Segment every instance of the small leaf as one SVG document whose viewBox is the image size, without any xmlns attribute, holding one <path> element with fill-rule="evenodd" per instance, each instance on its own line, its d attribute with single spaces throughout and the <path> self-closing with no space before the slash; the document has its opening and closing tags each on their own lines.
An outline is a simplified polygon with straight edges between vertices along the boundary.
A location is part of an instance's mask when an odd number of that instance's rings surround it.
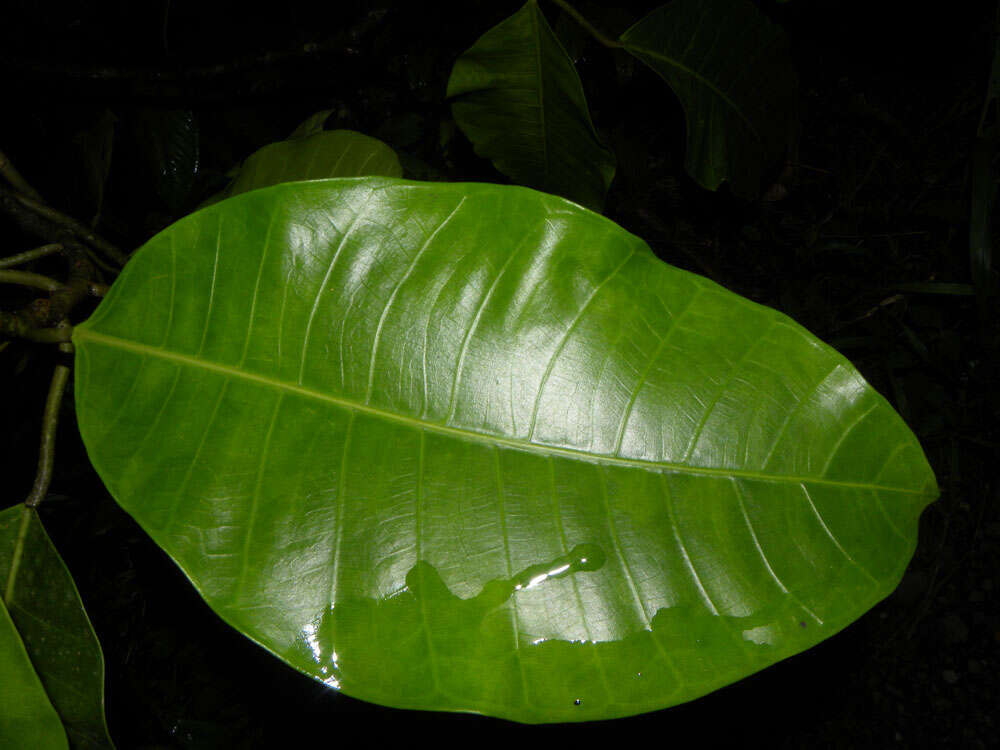
<svg viewBox="0 0 1000 750">
<path fill-rule="evenodd" d="M 796 82 L 783 31 L 764 17 L 748 0 L 676 0 L 649 13 L 620 37 L 626 49 L 663 77 L 680 99 L 687 117 L 686 171 L 704 187 L 715 191 L 724 180 L 729 180 L 735 193 L 744 197 L 757 197 L 764 168 L 783 157 L 795 115 Z"/>
<path fill-rule="evenodd" d="M 158 196 L 171 212 L 177 212 L 183 209 L 187 203 L 200 168 L 200 133 L 197 119 L 193 110 L 148 108 L 137 111 L 135 125 L 138 139 Z"/>
<path fill-rule="evenodd" d="M 342 177 L 371 176 L 402 177 L 402 168 L 395 152 L 381 141 L 351 130 L 334 130 L 320 132 L 270 144 L 253 153 L 235 173 L 233 181 L 226 189 L 205 201 L 201 207 L 210 205 L 230 196 L 284 182 Z"/>
<path fill-rule="evenodd" d="M 602 144 L 592 124 L 580 79 L 574 67 L 534 0 L 530 0 L 522 9 L 487 32 L 455 62 L 447 90 L 455 120 L 472 143 L 477 154 L 492 161 L 498 170 L 518 183 L 560 195 L 599 211 L 603 206 L 606 193 L 614 175 L 614 157 Z"/>
<path fill-rule="evenodd" d="M 102 652 L 70 574 L 44 529 L 35 511 L 22 504 L 0 511 L 0 588 L 6 608 L 47 695 L 59 717 L 73 749 L 113 748 L 105 723 L 104 708 L 104 668 Z M 1 694 L 4 680 L 0 677 L 0 713 L 6 698 Z M 37 745 L 26 743 L 9 746 L 31 748 Z"/>
<path fill-rule="evenodd" d="M 295 128 L 295 130 L 289 135 L 289 139 L 301 138 L 310 136 L 324 131 L 324 125 L 334 110 L 328 109 L 316 113 L 312 115 Z"/>
<path fill-rule="evenodd" d="M 75 328 L 77 417 L 89 457 L 114 497 L 176 562 L 223 619 L 305 674 L 360 698 L 399 707 L 478 712 L 529 722 L 574 721 L 628 715 L 689 701 L 818 643 L 846 626 L 895 588 L 914 550 L 919 513 L 937 494 L 934 476 L 913 433 L 846 359 L 783 315 L 657 260 L 645 242 L 577 204 L 519 187 L 368 178 L 290 183 L 237 196 L 179 221 L 138 250 L 92 317 Z"/>
</svg>

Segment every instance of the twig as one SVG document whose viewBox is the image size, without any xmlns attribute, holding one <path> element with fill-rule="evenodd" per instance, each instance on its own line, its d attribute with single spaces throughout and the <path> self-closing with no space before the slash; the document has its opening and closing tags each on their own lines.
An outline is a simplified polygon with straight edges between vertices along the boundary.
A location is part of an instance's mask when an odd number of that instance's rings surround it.
<svg viewBox="0 0 1000 750">
<path fill-rule="evenodd" d="M 60 407 L 71 367 L 62 363 L 55 365 L 43 417 L 38 466 L 33 487 L 24 503 L 27 507 L 36 508 L 47 494 L 51 480 L 55 453 L 55 441 Z M 62 352 L 72 352 L 72 344 L 64 343 L 59 345 Z"/>
<path fill-rule="evenodd" d="M 620 48 L 624 46 L 620 41 L 612 39 L 602 33 L 565 0 L 552 0 L 557 5 L 572 18 L 602 45 L 609 48 Z"/>
<path fill-rule="evenodd" d="M 42 198 L 38 191 L 34 189 L 16 169 L 7 156 L 0 150 L 0 174 L 19 192 L 37 201 L 41 202 Z"/>
<path fill-rule="evenodd" d="M 35 273 L 16 270 L 4 270 L 0 269 L 0 283 L 15 284 L 37 288 L 49 292 L 53 292 L 59 289 L 61 285 L 58 281 L 44 275 Z"/>
<path fill-rule="evenodd" d="M 796 168 L 828 175 L 834 174 L 833 170 L 818 167 L 802 163 L 790 163 L 789 166 Z"/>
<path fill-rule="evenodd" d="M 72 328 L 52 327 L 54 328 L 47 328 L 33 329 L 26 332 L 23 336 L 26 340 L 30 340 L 38 343 L 54 343 L 62 345 L 71 341 L 72 332 Z"/>
<path fill-rule="evenodd" d="M 66 335 L 59 336 L 49 327 L 65 319 L 77 304 L 88 295 L 99 294 L 103 286 L 93 283 L 93 267 L 84 252 L 76 246 L 67 248 L 70 261 L 70 270 L 66 282 L 61 284 L 46 298 L 37 299 L 27 306 L 17 311 L 0 311 L 0 337 L 19 337 L 40 341 L 66 341 Z M 24 273 L 7 270 L 0 273 L 7 274 Z"/>
<path fill-rule="evenodd" d="M 23 264 L 55 253 L 60 252 L 64 249 L 62 244 L 58 243 L 51 243 L 14 255 L 0 258 L 0 268 L 8 268 Z"/>
<path fill-rule="evenodd" d="M 918 230 L 916 231 L 907 231 L 880 233 L 854 234 L 823 234 L 819 236 L 820 238 L 841 239 L 857 239 L 880 238 L 888 238 L 914 236 L 924 236 L 931 233 L 925 230 Z"/>
<path fill-rule="evenodd" d="M 63 228 L 88 244 L 102 252 L 120 265 L 124 265 L 128 257 L 114 245 L 92 231 L 85 225 L 71 217 L 38 201 L 21 194 L 15 193 L 13 197 L 20 204 L 53 223 Z"/>
<path fill-rule="evenodd" d="M 120 271 L 101 259 L 95 252 L 88 247 L 82 245 L 80 246 L 94 264 L 103 270 L 116 276 Z"/>
<path fill-rule="evenodd" d="M 47 60 L 31 60 L 8 58 L 3 63 L 18 73 L 30 75 L 55 75 L 62 79 L 100 81 L 119 81 L 161 83 L 185 83 L 205 79 L 211 79 L 249 72 L 290 61 L 314 58 L 331 54 L 354 55 L 358 52 L 350 47 L 349 35 L 341 34 L 335 38 L 299 44 L 285 49 L 267 51 L 239 57 L 226 62 L 204 65 L 181 66 L 173 68 L 108 66 L 104 65 L 68 65 Z"/>
<path fill-rule="evenodd" d="M 81 232 L 96 237 L 91 230 L 79 222 L 69 218 L 69 223 L 57 220 L 51 216 L 37 212 L 23 203 L 25 197 L 15 191 L 0 180 L 0 209 L 8 214 L 24 232 L 50 243 L 55 242 L 61 243 L 68 256 L 72 257 L 89 251 L 79 238 Z M 48 211 L 52 211 L 58 216 L 65 216 L 57 211 L 41 206 Z M 35 201 L 35 205 L 42 206 Z"/>
</svg>

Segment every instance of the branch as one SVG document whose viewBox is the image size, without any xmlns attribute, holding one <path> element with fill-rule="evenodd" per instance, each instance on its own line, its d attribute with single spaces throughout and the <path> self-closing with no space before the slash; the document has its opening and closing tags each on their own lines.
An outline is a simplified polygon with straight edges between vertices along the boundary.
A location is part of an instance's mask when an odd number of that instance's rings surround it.
<svg viewBox="0 0 1000 750">
<path fill-rule="evenodd" d="M 30 330 L 24 336 L 25 339 L 39 343 L 49 343 L 64 344 L 71 343 L 72 337 L 72 327 L 53 327 L 51 328 L 46 328 Z"/>
<path fill-rule="evenodd" d="M 0 268 L 8 268 L 23 264 L 64 250 L 63 245 L 59 243 L 51 243 L 17 254 L 0 258 Z"/>
<path fill-rule="evenodd" d="M 7 56 L 0 49 L 0 79 L 9 79 L 13 86 L 26 88 L 30 92 L 44 90 L 51 96 L 53 89 L 69 88 L 76 97 L 83 91 L 128 98 L 177 99 L 187 102 L 196 99 L 218 100 L 250 95 L 258 97 L 262 84 L 262 71 L 291 69 L 312 71 L 309 76 L 291 76 L 290 85 L 305 88 L 316 85 L 312 77 L 323 75 L 321 71 L 338 70 L 337 76 L 323 78 L 340 88 L 340 82 L 348 81 L 361 65 L 360 45 L 370 29 L 377 28 L 384 11 L 367 25 L 359 24 L 355 28 L 338 31 L 335 36 L 274 50 L 244 56 L 212 64 L 166 64 L 158 66 L 98 65 L 79 64 L 72 61 L 53 62 L 51 58 L 24 59 Z M 349 95 L 346 85 L 341 95 Z M 372 10 L 368 16 L 381 12 Z"/>
<path fill-rule="evenodd" d="M 37 472 L 33 486 L 25 502 L 26 507 L 36 508 L 46 496 L 51 482 L 55 452 L 55 440 L 60 408 L 70 370 L 68 365 L 60 363 L 55 366 L 44 412 Z M 72 344 L 62 343 L 59 351 L 68 353 L 72 352 Z"/>
<path fill-rule="evenodd" d="M 0 311 L 0 337 L 17 337 L 46 342 L 62 342 L 68 340 L 66 333 L 59 333 L 59 329 L 49 328 L 66 319 L 75 306 L 88 295 L 101 296 L 106 289 L 104 285 L 93 283 L 93 267 L 86 255 L 79 246 L 70 245 L 67 249 L 70 259 L 70 271 L 67 281 L 62 284 L 56 283 L 56 288 L 51 291 L 49 298 L 39 298 L 24 308 L 12 312 Z M 9 276 L 14 273 L 23 278 L 25 272 L 7 270 L 0 273 Z M 26 274 L 30 276 L 39 276 L 35 274 Z"/>
<path fill-rule="evenodd" d="M 17 191 L 38 201 L 42 201 L 42 197 L 25 179 L 16 169 L 7 156 L 0 150 L 0 173 Z"/>
<path fill-rule="evenodd" d="M 4 270 L 0 269 L 0 283 L 18 284 L 40 289 L 49 292 L 53 292 L 59 289 L 61 285 L 58 281 L 44 275 L 35 273 L 15 270 Z"/>
<path fill-rule="evenodd" d="M 314 58 L 333 53 L 356 54 L 356 50 L 350 49 L 349 40 L 341 36 L 337 38 L 298 44 L 285 49 L 268 51 L 239 57 L 226 62 L 206 65 L 193 65 L 168 68 L 97 65 L 76 65 L 64 63 L 55 63 L 43 60 L 5 59 L 4 63 L 15 70 L 26 74 L 56 75 L 62 78 L 95 81 L 121 81 L 151 83 L 183 83 L 244 73 L 294 60 Z"/>
<path fill-rule="evenodd" d="M 609 48 L 620 48 L 624 46 L 620 41 L 612 39 L 602 33 L 565 0 L 553 0 L 553 2 L 561 8 L 602 45 Z"/>
<path fill-rule="evenodd" d="M 34 199 L 11 190 L 0 185 L 0 197 L 6 209 L 10 212 L 17 212 L 17 203 L 62 230 L 76 237 L 102 252 L 120 265 L 124 265 L 127 260 L 127 256 L 111 243 L 95 233 L 79 221 Z"/>
</svg>

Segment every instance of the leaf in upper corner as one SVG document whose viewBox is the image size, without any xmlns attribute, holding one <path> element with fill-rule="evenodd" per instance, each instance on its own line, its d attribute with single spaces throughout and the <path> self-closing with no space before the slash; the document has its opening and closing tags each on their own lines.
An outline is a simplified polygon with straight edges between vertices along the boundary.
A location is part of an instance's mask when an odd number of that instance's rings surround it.
<svg viewBox="0 0 1000 750">
<path fill-rule="evenodd" d="M 205 201 L 202 208 L 234 195 L 284 182 L 342 177 L 369 176 L 402 177 L 402 168 L 395 151 L 381 141 L 351 130 L 332 130 L 296 137 L 264 146 L 249 157 L 237 171 L 231 184 L 223 191 Z"/>
<path fill-rule="evenodd" d="M 749 198 L 759 195 L 763 170 L 783 159 L 795 120 L 796 80 L 783 31 L 764 17 L 749 0 L 676 0 L 650 13 L 620 36 L 625 49 L 649 66 L 667 82 L 683 104 L 687 122 L 686 171 L 704 187 L 715 191 L 723 181 L 731 182 L 734 193 Z"/>
<path fill-rule="evenodd" d="M 492 161 L 498 170 L 516 182 L 565 197 L 595 210 L 601 210 L 615 170 L 614 156 L 603 146 L 592 123 L 580 79 L 572 63 L 534 0 L 530 0 L 523 8 L 486 33 L 456 61 L 447 88 L 455 120 L 472 143 L 477 154 Z"/>
<path fill-rule="evenodd" d="M 971 182 L 969 233 L 970 261 L 971 276 L 981 317 L 984 322 L 991 319 L 993 315 L 991 300 L 995 294 L 996 282 L 993 272 L 993 225 L 998 185 L 992 165 L 996 154 L 1000 148 L 1000 125 L 995 125 L 975 139 L 970 162 Z"/>
<path fill-rule="evenodd" d="M 991 301 L 996 292 L 996 280 L 993 270 L 993 216 L 997 199 L 998 182 L 993 163 L 1000 146 L 1000 34 L 994 41 L 994 50 L 986 100 L 983 106 L 979 129 L 974 143 L 970 160 L 970 202 L 969 225 L 970 268 L 981 319 L 985 323 L 993 314 Z"/>
<path fill-rule="evenodd" d="M 44 696 L 58 715 L 46 721 L 60 727 L 59 731 L 74 749 L 114 748 L 106 727 L 104 711 L 104 664 L 101 649 L 69 572 L 45 531 L 35 511 L 21 504 L 0 512 L 0 589 L 10 620 L 44 691 Z M 0 741 L 4 736 L 2 713 L 9 699 L 3 692 L 5 679 L 0 676 Z M 34 749 L 34 743 L 8 745 Z"/>
<path fill-rule="evenodd" d="M 480 712 L 526 722 L 577 721 L 635 714 L 691 700 L 801 651 L 838 632 L 894 589 L 914 549 L 919 514 L 938 490 L 915 435 L 847 360 L 787 317 L 658 260 L 646 244 L 610 221 L 564 199 L 513 186 L 367 179 L 289 183 L 240 195 L 182 219 L 138 250 L 92 317 L 74 329 L 77 419 L 89 456 L 113 496 L 181 567 L 209 604 L 230 624 L 299 670 L 359 698 L 398 707 Z"/>
</svg>

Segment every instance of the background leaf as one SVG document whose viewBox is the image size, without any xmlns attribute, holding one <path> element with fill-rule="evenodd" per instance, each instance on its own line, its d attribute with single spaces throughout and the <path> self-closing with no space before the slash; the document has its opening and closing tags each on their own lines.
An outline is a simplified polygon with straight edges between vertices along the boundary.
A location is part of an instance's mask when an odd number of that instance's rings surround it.
<svg viewBox="0 0 1000 750">
<path fill-rule="evenodd" d="M 522 9 L 487 32 L 456 61 L 446 90 L 456 122 L 473 144 L 477 154 L 492 161 L 498 170 L 519 183 L 560 195 L 598 211 L 603 207 L 605 195 L 614 175 L 614 156 L 602 145 L 590 119 L 584 92 L 575 68 L 534 0 L 530 0 Z"/>
<path fill-rule="evenodd" d="M 117 119 L 110 109 L 103 109 L 89 126 L 74 137 L 74 142 L 78 147 L 80 160 L 84 170 L 83 178 L 86 185 L 86 193 L 92 202 L 92 217 L 90 221 L 91 226 L 96 226 L 100 219 L 103 207 L 105 190 L 110 170 L 113 150 L 115 130 Z"/>
<path fill-rule="evenodd" d="M 75 329 L 78 422 L 91 460 L 115 498 L 175 560 L 223 619 L 295 667 L 352 695 L 393 706 L 482 712 L 523 721 L 572 721 L 634 714 L 689 700 L 803 650 L 843 628 L 895 587 L 915 547 L 917 516 L 938 490 L 920 447 L 900 418 L 844 358 L 786 317 L 655 259 L 646 244 L 606 219 L 563 200 L 517 187 L 364 179 L 286 184 L 240 196 L 182 219 L 138 251 L 95 314 Z"/>
<path fill-rule="evenodd" d="M 984 323 L 989 320 L 993 312 L 991 303 L 995 293 L 995 280 L 993 266 L 993 217 L 996 200 L 998 181 L 993 164 L 1000 145 L 1000 11 L 998 11 L 997 29 L 994 38 L 994 48 L 986 99 L 983 105 L 977 136 L 973 146 L 970 162 L 970 205 L 969 228 L 970 269 L 981 319 Z"/>
<path fill-rule="evenodd" d="M 191 109 L 142 108 L 136 111 L 133 124 L 139 145 L 158 197 L 173 214 L 179 213 L 187 204 L 200 169 L 200 134 L 197 117 Z"/>
<path fill-rule="evenodd" d="M 332 109 L 326 109 L 318 112 L 312 115 L 295 128 L 289 136 L 289 139 L 300 138 L 310 136 L 324 131 L 324 126 L 327 120 L 334 110 Z"/>
<path fill-rule="evenodd" d="M 22 504 L 0 511 L 0 581 L 6 609 L 51 703 L 55 709 L 73 748 L 112 748 L 104 717 L 104 665 L 101 650 L 69 572 L 45 531 L 35 511 Z M 37 747 L 28 741 L 10 747 Z M 0 707 L 5 704 L 9 697 L 0 695 Z"/>
<path fill-rule="evenodd" d="M 298 136 L 265 146 L 250 156 L 237 171 L 231 184 L 223 191 L 205 202 L 206 206 L 233 195 L 283 182 L 340 177 L 373 176 L 400 177 L 403 172 L 398 157 L 390 147 L 378 140 L 350 130 L 333 130 Z"/>
<path fill-rule="evenodd" d="M 686 170 L 699 184 L 714 191 L 726 179 L 739 196 L 757 197 L 763 170 L 783 157 L 795 119 L 796 81 L 783 31 L 769 21 L 748 0 L 674 0 L 650 13 L 620 36 L 625 48 L 659 74 L 677 94 L 684 108 L 687 126 Z"/>
</svg>

